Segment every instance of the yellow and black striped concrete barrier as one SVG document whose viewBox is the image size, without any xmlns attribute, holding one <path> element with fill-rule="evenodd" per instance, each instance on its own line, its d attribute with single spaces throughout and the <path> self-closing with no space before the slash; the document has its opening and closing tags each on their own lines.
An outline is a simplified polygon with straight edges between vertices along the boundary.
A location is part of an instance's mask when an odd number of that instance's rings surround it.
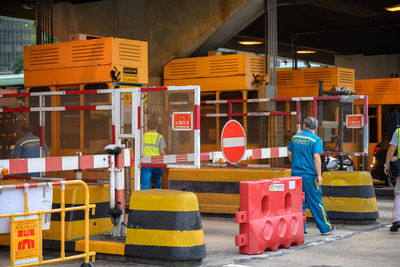
<svg viewBox="0 0 400 267">
<path fill-rule="evenodd" d="M 379 216 L 378 208 L 375 193 L 371 176 L 369 172 L 357 171 L 329 171 L 323 173 L 323 181 L 321 189 L 323 202 L 326 208 L 330 219 L 347 220 L 376 220 Z M 307 217 L 311 217 L 311 213 L 307 210 Z"/>
<path fill-rule="evenodd" d="M 182 192 L 170 190 L 153 189 L 133 192 L 131 196 L 126 240 L 125 245 L 125 256 L 137 257 L 161 260 L 176 261 L 183 261 L 200 260 L 206 256 L 206 251 L 198 202 L 196 195 L 190 192 Z"/>
<path fill-rule="evenodd" d="M 238 211 L 240 203 L 239 186 L 240 182 L 243 181 L 289 177 L 291 173 L 289 169 L 260 169 L 238 168 L 203 168 L 201 169 L 170 169 L 168 178 L 169 180 L 169 188 L 175 190 L 192 192 L 196 194 L 199 201 L 200 211 L 204 213 L 227 213 L 233 214 Z"/>
<path fill-rule="evenodd" d="M 94 216 L 90 211 L 90 235 L 96 235 L 111 232 L 113 225 L 108 213 L 109 207 L 109 185 L 91 184 L 93 185 L 89 185 L 90 204 L 96 204 L 95 212 Z M 68 242 L 69 241 L 85 237 L 84 236 L 84 210 L 76 211 L 66 212 L 65 219 L 65 239 L 67 242 L 67 249 L 71 246 L 70 250 L 74 250 L 73 242 Z M 43 231 L 43 237 L 44 247 L 51 248 L 56 246 L 59 247 L 61 229 L 61 220 L 60 213 L 53 213 L 51 216 L 50 230 Z M 78 186 L 67 186 L 65 189 L 65 206 L 68 207 L 81 206 L 84 202 L 84 191 Z M 52 209 L 60 208 L 60 187 L 54 187 Z"/>
</svg>

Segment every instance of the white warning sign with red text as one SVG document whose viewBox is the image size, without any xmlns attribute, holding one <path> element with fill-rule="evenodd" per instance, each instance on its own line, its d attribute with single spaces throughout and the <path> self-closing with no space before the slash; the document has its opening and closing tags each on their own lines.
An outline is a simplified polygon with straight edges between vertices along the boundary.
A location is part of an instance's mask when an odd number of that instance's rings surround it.
<svg viewBox="0 0 400 267">
<path fill-rule="evenodd" d="M 226 161 L 232 164 L 238 163 L 243 157 L 245 155 L 247 142 L 246 139 L 245 132 L 242 126 L 238 121 L 234 120 L 229 120 L 225 125 L 222 131 L 221 138 L 221 147 L 223 155 Z"/>
<path fill-rule="evenodd" d="M 172 121 L 172 129 L 176 131 L 189 131 L 193 129 L 193 116 L 192 112 L 173 112 Z"/>
<path fill-rule="evenodd" d="M 349 128 L 359 128 L 363 127 L 364 124 L 363 119 L 363 115 L 361 114 L 356 114 L 352 115 L 346 115 L 346 127 Z"/>
</svg>

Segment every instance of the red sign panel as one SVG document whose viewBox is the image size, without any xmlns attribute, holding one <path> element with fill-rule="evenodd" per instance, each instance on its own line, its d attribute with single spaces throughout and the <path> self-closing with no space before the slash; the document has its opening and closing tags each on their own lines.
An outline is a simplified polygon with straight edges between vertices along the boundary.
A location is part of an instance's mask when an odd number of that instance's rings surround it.
<svg viewBox="0 0 400 267">
<path fill-rule="evenodd" d="M 173 130 L 178 131 L 189 131 L 193 129 L 193 125 L 192 112 L 174 112 L 173 115 L 172 122 Z"/>
<path fill-rule="evenodd" d="M 229 120 L 225 125 L 222 131 L 221 138 L 221 147 L 223 155 L 226 161 L 232 164 L 238 163 L 243 157 L 245 153 L 246 149 L 246 142 L 247 144 L 245 133 L 243 128 L 239 122 L 235 120 Z"/>
<path fill-rule="evenodd" d="M 363 115 L 361 114 L 358 114 L 354 115 L 346 115 L 346 127 L 349 128 L 359 128 L 363 127 Z"/>
<path fill-rule="evenodd" d="M 14 221 L 11 226 L 13 228 L 12 232 L 14 235 L 13 244 L 10 257 L 15 265 L 21 265 L 19 264 L 38 262 L 39 260 L 39 220 L 38 218 L 32 219 L 18 220 Z"/>
</svg>

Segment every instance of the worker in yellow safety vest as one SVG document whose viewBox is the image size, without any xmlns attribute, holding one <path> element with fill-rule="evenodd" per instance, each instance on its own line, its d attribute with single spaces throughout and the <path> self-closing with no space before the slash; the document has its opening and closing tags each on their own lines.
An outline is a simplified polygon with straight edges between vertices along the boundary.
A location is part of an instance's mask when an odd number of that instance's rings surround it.
<svg viewBox="0 0 400 267">
<path fill-rule="evenodd" d="M 397 232 L 400 227 L 400 128 L 397 128 L 394 132 L 390 144 L 389 149 L 388 149 L 384 166 L 384 174 L 395 177 L 396 180 L 394 188 L 395 197 L 392 218 L 392 225 L 390 228 L 390 232 Z M 391 163 L 396 147 L 397 149 L 397 160 Z"/>
<path fill-rule="evenodd" d="M 143 156 L 155 156 L 164 155 L 166 146 L 165 141 L 162 135 L 156 131 L 158 125 L 156 116 L 151 116 L 148 122 L 148 130 L 143 136 Z M 141 190 L 150 189 L 151 185 L 152 178 L 153 178 L 154 188 L 161 188 L 161 176 L 163 172 L 163 168 L 151 167 L 141 167 Z"/>
</svg>

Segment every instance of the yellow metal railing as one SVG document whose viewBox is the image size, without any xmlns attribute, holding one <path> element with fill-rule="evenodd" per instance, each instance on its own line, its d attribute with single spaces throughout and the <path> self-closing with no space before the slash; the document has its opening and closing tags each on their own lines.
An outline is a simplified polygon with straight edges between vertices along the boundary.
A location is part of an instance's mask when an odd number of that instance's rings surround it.
<svg viewBox="0 0 400 267">
<path fill-rule="evenodd" d="M 80 180 L 73 180 L 71 181 L 61 181 L 46 183 L 37 183 L 10 185 L 0 186 L 0 191 L 6 189 L 24 189 L 24 213 L 18 213 L 0 214 L 0 218 L 10 218 L 10 266 L 34 266 L 60 262 L 84 258 L 85 263 L 89 263 L 91 256 L 94 263 L 96 252 L 89 252 L 89 212 L 91 208 L 94 216 L 96 204 L 89 204 L 89 189 L 86 183 Z M 65 254 L 65 216 L 66 212 L 76 211 L 84 209 L 84 253 L 66 257 Z M 42 224 L 43 214 L 51 214 L 54 213 L 61 213 L 61 242 L 60 257 L 48 260 L 43 260 L 42 231 Z M 28 188 L 43 187 L 47 186 L 61 186 L 60 194 L 61 194 L 60 208 L 56 209 L 44 210 L 30 212 L 28 205 Z M 85 200 L 84 205 L 65 208 L 65 186 L 69 185 L 80 185 L 83 187 Z M 16 247 L 16 241 L 23 236 L 32 236 L 35 238 L 22 240 Z M 18 251 L 21 247 L 25 248 L 25 245 L 34 248 L 29 251 Z M 16 258 L 20 257 L 28 256 L 33 253 L 28 260 L 20 259 L 16 264 Z M 24 261 L 31 261 L 33 256 L 34 262 L 24 263 Z M 37 260 L 34 258 L 37 254 Z M 30 216 L 29 219 L 25 217 Z"/>
</svg>

